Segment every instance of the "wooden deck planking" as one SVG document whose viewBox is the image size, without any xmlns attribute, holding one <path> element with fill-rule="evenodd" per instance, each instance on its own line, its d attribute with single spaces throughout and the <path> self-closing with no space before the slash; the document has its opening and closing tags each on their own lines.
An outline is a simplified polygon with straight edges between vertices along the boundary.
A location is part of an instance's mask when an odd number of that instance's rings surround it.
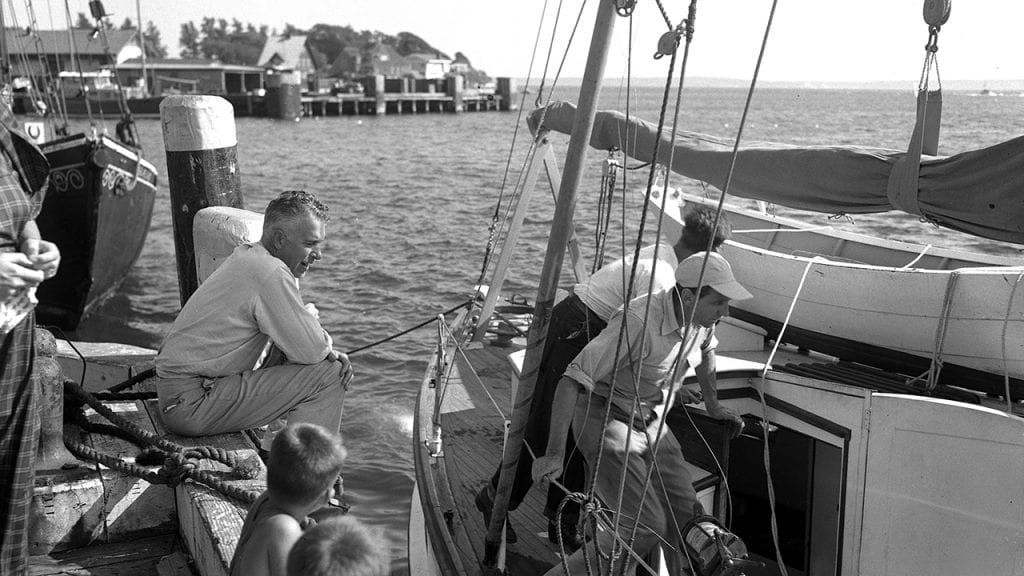
<svg viewBox="0 0 1024 576">
<path fill-rule="evenodd" d="M 108 544 L 135 538 L 174 533 L 176 526 L 173 491 L 164 485 L 152 484 L 135 476 L 91 462 L 79 461 L 78 466 L 70 469 L 38 470 L 34 498 L 42 514 L 33 530 L 32 553 L 42 560 L 44 554 L 98 544 Z M 75 429 L 81 444 L 103 454 L 133 461 L 140 449 L 130 441 L 103 433 L 90 433 Z M 154 427 L 141 401 L 105 402 L 108 408 L 143 429 L 152 432 Z M 90 409 L 85 412 L 89 421 L 96 424 L 110 424 L 106 419 Z"/>
<path fill-rule="evenodd" d="M 27 571 L 27 576 L 86 576 L 113 576 L 165 574 L 158 566 L 174 565 L 179 567 L 184 564 L 184 556 L 174 534 L 169 534 L 118 543 L 93 546 L 56 553 L 46 556 L 36 556 L 32 558 Z M 178 571 L 169 574 L 191 574 Z"/>
<path fill-rule="evenodd" d="M 187 480 L 176 487 L 175 492 L 180 536 L 194 561 L 197 571 L 206 576 L 227 576 L 234 551 L 248 507 L 200 483 Z M 184 446 L 211 446 L 231 451 L 241 458 L 255 457 L 255 448 L 242 433 L 225 434 L 191 438 L 176 435 L 167 431 L 159 417 L 159 409 L 155 400 L 146 401 L 146 407 L 152 417 L 158 433 L 171 441 Z M 225 465 L 209 460 L 201 460 L 201 469 L 215 471 L 228 483 L 245 489 L 261 492 L 266 489 L 266 474 L 261 462 L 261 477 L 255 480 L 243 480 L 232 474 Z"/>
<path fill-rule="evenodd" d="M 461 375 L 449 385 L 452 389 L 446 392 L 442 419 L 445 439 L 446 467 L 457 509 L 470 537 L 472 550 L 461 550 L 466 566 L 480 566 L 484 555 L 484 538 L 487 528 L 474 500 L 476 492 L 489 480 L 500 462 L 503 437 L 503 416 L 511 417 L 511 367 L 506 357 L 518 348 L 487 346 L 465 351 L 480 381 L 469 375 Z M 557 548 L 547 540 L 547 519 L 543 514 L 546 487 L 538 485 L 532 489 L 518 509 L 509 514 L 510 522 L 518 536 L 518 542 L 507 546 L 507 561 L 509 573 L 525 574 L 541 573 L 558 560 Z M 501 412 L 493 406 L 497 402 Z"/>
<path fill-rule="evenodd" d="M 153 484 L 134 476 L 109 469 L 105 466 L 97 464 L 97 468 L 102 470 L 100 476 L 104 489 L 104 529 L 106 542 L 116 542 L 132 537 L 174 533 L 177 525 L 174 507 L 174 491 L 166 485 Z M 124 439 L 104 434 L 88 434 L 88 443 L 99 452 L 134 462 L 141 449 L 135 444 Z M 106 406 L 122 417 L 152 433 L 155 429 L 142 400 L 125 402 L 105 402 Z M 106 419 L 94 413 L 86 413 L 91 422 L 106 423 Z M 157 470 L 159 466 L 146 468 L 151 471 Z"/>
</svg>

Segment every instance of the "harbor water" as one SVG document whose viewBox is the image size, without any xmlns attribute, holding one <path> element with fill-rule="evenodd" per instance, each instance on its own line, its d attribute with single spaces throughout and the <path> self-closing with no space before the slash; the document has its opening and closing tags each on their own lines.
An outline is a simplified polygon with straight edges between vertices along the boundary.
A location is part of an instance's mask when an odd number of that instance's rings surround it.
<svg viewBox="0 0 1024 576">
<path fill-rule="evenodd" d="M 239 169 L 247 209 L 259 211 L 282 190 L 304 189 L 319 195 L 330 207 L 331 219 L 324 256 L 302 281 L 305 300 L 315 303 L 339 350 L 356 350 L 421 323 L 467 300 L 479 277 L 490 224 L 500 198 L 506 201 L 521 173 L 525 147 L 509 153 L 514 134 L 525 145 L 530 135 L 516 112 L 483 114 L 322 117 L 293 122 L 244 117 L 236 120 Z M 342 431 L 349 451 L 345 488 L 354 515 L 383 530 L 393 546 L 395 574 L 407 573 L 406 528 L 414 477 L 411 443 L 415 397 L 437 332 L 430 326 L 351 355 L 356 374 L 346 402 Z M 760 90 L 752 104 L 742 138 L 799 144 L 841 144 L 905 149 L 915 120 L 913 91 L 776 89 Z M 138 129 L 147 158 L 160 170 L 161 182 L 148 239 L 140 259 L 119 290 L 70 336 L 83 340 L 124 342 L 156 349 L 179 308 L 165 158 L 159 120 L 139 120 Z M 1020 135 L 1024 94 L 945 93 L 940 153 L 949 154 L 994 144 Z M 968 237 L 921 222 L 911 216 L 865 215 L 836 223 L 852 231 L 914 242 L 1008 255 L 1021 253 L 1013 246 Z M 724 137 L 734 137 L 741 119 L 745 89 L 697 88 L 684 91 L 679 128 Z M 546 183 L 534 198 L 519 251 L 504 290 L 532 300 L 553 206 Z M 601 162 L 607 154 L 592 150 L 578 200 L 577 231 L 584 254 L 593 254 Z M 657 122 L 661 88 L 637 88 L 630 108 L 638 117 Z M 646 170 L 628 171 L 625 210 L 639 212 L 639 194 L 647 180 Z M 611 87 L 602 94 L 603 108 L 626 109 L 622 89 Z M 622 234 L 608 244 L 607 258 L 622 255 Z M 695 191 L 701 187 L 675 176 L 671 184 Z M 553 136 L 560 159 L 568 137 Z M 561 286 L 569 287 L 573 280 L 566 273 Z M 501 416 L 495 411 L 495 428 L 501 427 Z M 116 118 L 105 121 L 112 134 Z M 817 215 L 814 222 L 826 223 L 826 215 Z"/>
</svg>

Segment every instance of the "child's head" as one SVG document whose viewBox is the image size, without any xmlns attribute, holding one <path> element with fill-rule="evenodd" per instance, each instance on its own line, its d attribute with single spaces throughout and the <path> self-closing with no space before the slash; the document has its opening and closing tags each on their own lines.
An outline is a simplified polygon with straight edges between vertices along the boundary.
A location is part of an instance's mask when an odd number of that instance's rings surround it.
<svg viewBox="0 0 1024 576">
<path fill-rule="evenodd" d="M 293 505 L 309 505 L 321 498 L 333 485 L 341 471 L 346 454 L 340 435 L 315 424 L 297 423 L 289 425 L 279 432 L 273 441 L 268 462 L 267 485 L 272 498 L 280 502 Z"/>
<path fill-rule="evenodd" d="M 327 519 L 306 530 L 290 551 L 287 564 L 287 576 L 387 576 L 390 572 L 390 555 L 383 537 L 371 530 L 351 516 L 336 516 Z"/>
</svg>

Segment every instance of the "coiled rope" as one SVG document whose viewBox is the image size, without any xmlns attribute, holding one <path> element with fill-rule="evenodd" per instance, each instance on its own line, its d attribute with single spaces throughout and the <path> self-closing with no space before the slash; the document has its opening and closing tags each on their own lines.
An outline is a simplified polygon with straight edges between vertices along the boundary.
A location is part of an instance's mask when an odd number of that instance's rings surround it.
<svg viewBox="0 0 1024 576">
<path fill-rule="evenodd" d="M 250 504 L 258 497 L 259 493 L 227 483 L 212 472 L 199 469 L 199 459 L 212 459 L 228 466 L 243 479 L 254 479 L 262 466 L 252 460 L 255 455 L 242 460 L 233 452 L 211 446 L 185 447 L 157 435 L 118 415 L 73 380 L 64 380 L 65 396 L 90 407 L 113 424 L 130 435 L 139 444 L 147 444 L 159 450 L 164 459 L 162 467 L 154 472 L 140 465 L 98 451 L 84 444 L 66 431 L 64 435 L 65 444 L 71 452 L 83 458 L 100 463 L 124 473 L 133 475 L 155 484 L 165 484 L 174 487 L 186 479 L 193 479 L 246 504 Z"/>
</svg>

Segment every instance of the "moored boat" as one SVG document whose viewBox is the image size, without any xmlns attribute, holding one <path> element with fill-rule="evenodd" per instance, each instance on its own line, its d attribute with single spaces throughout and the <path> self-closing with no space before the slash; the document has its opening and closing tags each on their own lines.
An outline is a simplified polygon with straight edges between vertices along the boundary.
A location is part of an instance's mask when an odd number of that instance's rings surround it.
<svg viewBox="0 0 1024 576">
<path fill-rule="evenodd" d="M 798 348 L 778 326 L 731 320 L 719 326 L 718 401 L 743 415 L 747 431 L 735 441 L 701 404 L 670 411 L 667 421 L 678 439 L 704 509 L 743 541 L 757 567 L 696 569 L 695 574 L 915 575 L 919 574 L 1014 573 L 1024 566 L 1024 504 L 1019 479 L 1024 470 L 1024 413 L 1014 391 L 998 399 L 969 390 L 970 379 L 954 373 L 953 364 L 969 364 L 989 376 L 1020 369 L 1003 350 L 1021 342 L 1015 286 L 1022 270 L 999 264 L 924 271 L 899 267 L 915 261 L 920 252 L 899 264 L 859 264 L 836 258 L 842 265 L 819 270 L 816 260 L 754 246 L 735 249 L 744 239 L 722 249 L 742 283 L 754 290 L 757 282 L 739 274 L 779 275 L 775 282 L 799 282 L 803 273 L 827 276 L 834 294 L 821 290 L 808 317 L 785 329 L 819 326 Z M 601 4 L 579 106 L 568 119 L 550 106 L 533 114 L 536 133 L 524 191 L 545 165 L 550 176 L 549 128 L 571 136 L 529 330 L 511 321 L 495 297 L 522 221 L 516 207 L 486 297 L 472 298 L 469 311 L 450 322 L 439 320 L 436 348 L 420 387 L 414 432 L 416 484 L 410 527 L 410 569 L 417 574 L 541 573 L 559 565 L 559 550 L 545 538 L 546 519 L 536 489 L 511 516 L 507 513 L 509 474 L 520 451 L 526 418 L 572 222 L 580 171 L 591 133 L 613 5 Z M 928 352 L 909 353 L 903 340 L 923 334 L 940 344 L 943 377 L 927 384 L 919 375 L 849 362 L 821 349 L 822 337 L 835 329 L 827 318 L 859 321 L 848 341 L 879 344 L 878 349 L 928 358 Z M 1012 242 L 1021 240 L 1018 224 L 1002 218 L 979 218 L 974 197 L 964 219 L 931 216 L 942 225 Z M 656 146 L 647 157 L 633 154 L 632 146 L 658 141 L 621 124 L 601 132 L 613 148 L 646 161 L 661 160 Z M 779 166 L 757 154 L 742 156 L 743 181 L 753 189 Z M 493 507 L 482 511 L 473 495 L 489 478 L 504 451 L 504 464 Z M 846 311 L 849 291 L 860 297 L 891 300 L 867 319 Z M 999 302 L 991 308 L 962 300 L 948 285 L 961 282 Z M 761 289 L 750 302 L 769 301 L 772 310 L 785 309 L 775 297 L 791 302 L 800 292 L 788 283 L 783 297 Z M 704 181 L 716 186 L 728 182 L 729 155 L 724 153 L 711 165 L 722 170 Z M 813 193 L 786 179 L 771 184 L 820 201 Z M 579 495 L 597 511 L 617 514 L 590 493 Z M 824 151 L 793 148 L 785 153 L 803 161 Z M 891 315 L 912 332 L 889 338 Z M 866 282 L 849 274 L 874 266 L 879 275 Z M 936 289 L 921 282 L 938 277 L 937 314 L 920 309 L 936 301 Z M 806 172 L 827 180 L 830 172 L 811 163 Z M 972 326 L 959 337 L 947 340 L 962 319 Z M 793 266 L 776 271 L 768 252 Z M 645 557 L 636 572 L 647 573 L 656 566 Z M 1000 163 L 981 179 L 1011 169 Z M 949 344 L 961 350 L 955 360 L 947 355 Z M 854 164 L 873 161 L 855 154 Z M 671 141 L 659 125 L 656 136 Z"/>
<path fill-rule="evenodd" d="M 845 359 L 999 396 L 1006 396 L 1007 376 L 1013 399 L 1024 398 L 1021 379 L 1024 373 L 1024 300 L 1017 287 L 1024 277 L 1024 268 L 1017 259 L 900 242 L 824 227 L 812 227 L 795 220 L 774 217 L 728 204 L 724 206 L 738 238 L 727 243 L 721 251 L 735 266 L 738 279 L 755 294 L 755 299 L 733 303 L 733 315 L 776 334 L 787 321 L 784 341 Z M 665 223 L 672 237 L 681 231 L 680 202 L 713 203 L 695 196 L 670 193 Z M 650 207 L 660 209 L 660 202 L 656 195 Z"/>
<path fill-rule="evenodd" d="M 51 165 L 51 183 L 37 222 L 43 237 L 57 244 L 62 254 L 62 263 L 57 275 L 39 287 L 37 314 L 39 323 L 73 330 L 85 315 L 118 288 L 142 251 L 148 232 L 157 190 L 157 169 L 142 157 L 141 151 L 103 135 L 78 134 L 44 143 L 41 147 Z"/>
<path fill-rule="evenodd" d="M 43 237 L 57 245 L 63 257 L 58 273 L 38 288 L 37 322 L 64 330 L 75 330 L 82 318 L 119 287 L 141 252 L 148 232 L 157 186 L 157 174 L 155 166 L 144 159 L 131 112 L 126 108 L 124 88 L 110 72 L 55 73 L 48 65 L 31 68 L 22 57 L 17 68 L 9 66 L 7 36 L 1 51 L 5 74 L 17 72 L 27 89 L 21 104 L 29 103 L 42 118 L 25 121 L 26 132 L 38 143 L 50 165 L 50 182 L 37 223 Z M 84 83 L 104 81 L 105 102 L 97 102 L 96 110 L 86 106 L 90 120 L 97 114 L 119 111 L 115 139 L 95 123 L 86 131 L 73 133 L 69 126 L 67 101 L 73 96 L 58 85 L 58 77 Z M 106 31 L 109 27 L 101 4 L 97 2 L 92 12 L 98 33 L 109 53 Z M 28 41 L 19 37 L 17 46 L 20 51 L 31 51 Z M 89 92 L 84 85 L 78 91 Z"/>
</svg>

